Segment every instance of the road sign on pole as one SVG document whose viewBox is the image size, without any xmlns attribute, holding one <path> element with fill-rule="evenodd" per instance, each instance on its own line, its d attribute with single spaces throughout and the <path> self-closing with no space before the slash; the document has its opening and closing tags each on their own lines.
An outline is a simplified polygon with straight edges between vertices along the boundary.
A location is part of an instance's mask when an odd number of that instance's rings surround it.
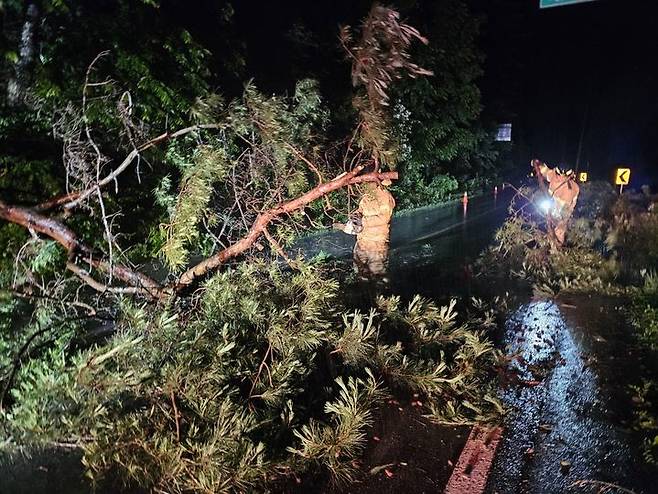
<svg viewBox="0 0 658 494">
<path fill-rule="evenodd" d="M 622 194 L 624 185 L 629 185 L 631 172 L 630 168 L 617 168 L 615 176 L 615 184 L 620 186 L 620 194 Z"/>
<path fill-rule="evenodd" d="M 578 180 L 583 183 L 587 182 L 588 178 L 588 173 L 586 172 L 580 172 L 578 175 Z"/>
<path fill-rule="evenodd" d="M 630 168 L 619 168 L 616 170 L 615 181 L 615 185 L 629 185 L 631 172 Z"/>
<path fill-rule="evenodd" d="M 593 0 L 540 0 L 540 9 L 563 6 L 581 3 L 595 1 Z"/>
</svg>

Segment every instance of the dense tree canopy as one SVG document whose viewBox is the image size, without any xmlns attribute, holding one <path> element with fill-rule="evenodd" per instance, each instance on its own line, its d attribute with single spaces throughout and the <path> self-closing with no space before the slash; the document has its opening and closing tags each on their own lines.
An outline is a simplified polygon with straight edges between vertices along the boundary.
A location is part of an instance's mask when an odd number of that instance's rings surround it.
<svg viewBox="0 0 658 494">
<path fill-rule="evenodd" d="M 477 44 L 480 20 L 471 15 L 465 3 L 460 0 L 439 0 L 433 3 L 416 2 L 408 14 L 430 41 L 426 46 L 417 46 L 414 54 L 419 63 L 433 72 L 433 77 L 404 80 L 398 87 L 395 100 L 395 113 L 404 153 L 400 163 L 401 181 L 396 189 L 404 205 L 421 205 L 441 201 L 459 187 L 463 190 L 466 180 L 493 173 L 497 153 L 492 143 L 492 135 L 483 126 L 479 119 L 482 109 L 480 93 L 477 84 L 482 74 L 483 55 Z"/>
<path fill-rule="evenodd" d="M 200 2 L 196 16 L 213 13 L 212 19 L 194 19 L 182 1 L 43 1 L 2 4 L 4 97 L 0 110 L 0 218 L 0 289 L 0 430 L 2 441 L 17 445 L 57 442 L 84 449 L 87 472 L 98 481 L 116 474 L 123 484 L 172 492 L 232 492 L 282 480 L 314 468 L 337 479 L 351 479 L 351 462 L 363 448 L 365 428 L 372 422 L 372 408 L 391 390 L 425 395 L 434 419 L 455 422 L 492 418 L 500 412 L 498 402 L 487 393 L 493 349 L 481 332 L 493 325 L 493 313 L 476 300 L 470 314 L 457 315 L 454 302 L 443 308 L 418 297 L 405 306 L 397 297 L 378 298 L 367 313 L 340 298 L 343 287 L 320 267 L 288 258 L 283 248 L 304 231 L 346 216 L 363 184 L 398 178 L 397 165 L 407 173 L 406 205 L 442 200 L 446 187 L 434 178 L 457 164 L 471 164 L 482 140 L 472 124 L 480 109 L 476 86 L 480 60 L 474 46 L 477 30 L 458 1 L 427 18 L 428 40 L 395 10 L 374 4 L 362 24 L 332 31 L 335 73 L 289 81 L 281 95 L 257 90 L 273 81 L 247 79 L 250 51 L 242 45 L 230 2 Z M 462 31 L 442 33 L 441 15 L 456 17 Z M 439 44 L 412 58 L 412 47 L 433 40 Z M 323 98 L 323 87 L 338 80 L 343 89 Z M 396 127 L 394 108 L 403 108 L 406 120 Z M 312 396 L 304 392 L 318 382 L 324 390 Z M 394 89 L 409 76 L 415 83 Z M 426 15 L 418 9 L 409 11 L 410 17 Z M 241 267 L 229 265 L 240 257 Z"/>
<path fill-rule="evenodd" d="M 151 137 L 152 132 L 179 128 L 192 121 L 191 109 L 198 98 L 205 98 L 215 80 L 217 65 L 210 64 L 210 52 L 199 44 L 175 15 L 180 5 L 167 7 L 157 2 L 99 2 L 59 1 L 27 2 L 4 2 L 2 8 L 2 50 L 3 98 L 0 125 L 1 166 L 0 189 L 5 201 L 34 204 L 89 183 L 90 173 L 83 163 L 98 150 L 84 143 L 88 133 L 102 154 L 102 163 L 121 159 L 138 143 Z M 120 183 L 130 192 L 120 197 L 129 207 L 153 201 L 150 191 L 168 171 L 161 155 L 154 155 Z M 241 60 L 239 45 L 223 51 L 230 42 L 231 5 L 224 2 L 217 5 L 215 23 L 227 33 L 217 50 L 225 55 L 224 77 L 240 78 Z M 130 230 L 149 229 L 149 224 L 159 220 L 157 211 L 130 220 Z M 16 248 L 22 239 L 12 228 L 3 225 L 0 234 L 4 247 L 8 241 Z M 146 183 L 133 188 L 143 178 Z M 85 227 L 94 233 L 93 224 Z"/>
</svg>

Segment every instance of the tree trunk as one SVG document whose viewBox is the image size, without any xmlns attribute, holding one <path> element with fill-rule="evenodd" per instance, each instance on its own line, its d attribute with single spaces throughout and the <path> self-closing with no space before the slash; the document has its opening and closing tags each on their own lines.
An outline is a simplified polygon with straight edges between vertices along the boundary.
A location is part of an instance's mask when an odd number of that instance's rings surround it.
<svg viewBox="0 0 658 494">
<path fill-rule="evenodd" d="M 18 59 L 14 65 L 14 73 L 9 79 L 7 86 L 7 103 L 11 106 L 16 106 L 23 102 L 26 90 L 30 81 L 30 73 L 34 60 L 36 40 L 36 30 L 39 14 L 38 6 L 34 3 L 30 3 L 26 10 L 26 14 L 21 33 L 19 44 L 19 50 Z"/>
</svg>

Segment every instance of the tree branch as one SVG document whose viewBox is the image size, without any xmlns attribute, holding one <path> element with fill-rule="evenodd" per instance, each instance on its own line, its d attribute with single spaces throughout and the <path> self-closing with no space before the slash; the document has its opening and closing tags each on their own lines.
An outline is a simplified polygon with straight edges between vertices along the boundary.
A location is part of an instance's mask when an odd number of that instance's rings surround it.
<svg viewBox="0 0 658 494">
<path fill-rule="evenodd" d="M 352 185 L 367 182 L 380 182 L 386 180 L 398 180 L 398 172 L 392 171 L 388 172 L 375 172 L 358 176 L 351 180 L 348 185 Z"/>
<path fill-rule="evenodd" d="M 75 208 L 83 201 L 99 189 L 114 181 L 138 156 L 142 152 L 164 142 L 198 130 L 209 129 L 217 129 L 221 127 L 221 124 L 202 124 L 184 128 L 172 133 L 166 132 L 148 141 L 131 151 L 121 163 L 110 173 L 91 187 L 82 191 L 76 191 L 53 198 L 34 207 L 34 210 L 41 212 L 62 206 L 67 210 Z"/>
<path fill-rule="evenodd" d="M 58 196 L 43 202 L 33 207 L 34 211 L 42 212 L 57 208 L 61 206 L 76 200 L 81 196 L 81 192 L 77 191 L 66 194 Z"/>
<path fill-rule="evenodd" d="M 51 218 L 46 217 L 26 208 L 7 205 L 0 200 L 0 218 L 19 225 L 47 236 L 59 243 L 68 251 L 70 260 L 66 267 L 95 289 L 101 284 L 93 280 L 94 284 L 90 283 L 91 276 L 81 277 L 83 271 L 74 262 L 76 257 L 98 270 L 107 274 L 111 274 L 132 287 L 128 292 L 145 294 L 153 298 L 163 298 L 167 296 L 167 291 L 153 279 L 141 273 L 119 264 L 112 266 L 107 262 L 95 256 L 90 248 L 80 242 L 75 233 L 62 223 Z M 103 291 L 117 291 L 108 286 Z"/>
<path fill-rule="evenodd" d="M 288 265 L 292 268 L 296 268 L 295 262 L 287 255 L 285 251 L 276 239 L 273 238 L 266 228 L 263 230 L 263 234 L 270 244 L 273 249 L 279 256 L 285 260 Z"/>
<path fill-rule="evenodd" d="M 324 182 L 322 175 L 317 167 L 299 151 L 294 147 L 286 142 L 286 147 L 291 151 L 300 159 L 309 166 L 313 172 L 317 175 L 319 184 Z"/>
<path fill-rule="evenodd" d="M 66 264 L 67 269 L 74 273 L 79 278 L 93 289 L 101 293 L 111 292 L 109 293 L 134 294 L 143 294 L 152 295 L 151 291 L 147 290 L 142 287 L 131 286 L 127 287 L 113 287 L 102 283 L 94 279 L 86 270 L 74 263 L 70 262 Z"/>
<path fill-rule="evenodd" d="M 217 268 L 228 260 L 241 254 L 252 246 L 272 221 L 280 216 L 302 208 L 315 200 L 350 184 L 368 182 L 378 182 L 385 178 L 391 179 L 397 179 L 397 172 L 388 172 L 384 173 L 374 172 L 358 176 L 363 170 L 364 166 L 357 166 L 352 171 L 342 174 L 328 182 L 319 185 L 297 198 L 284 203 L 276 207 L 259 214 L 246 235 L 242 239 L 192 267 L 182 274 L 177 283 L 175 290 L 180 292 L 200 277 Z"/>
<path fill-rule="evenodd" d="M 398 172 L 372 172 L 360 175 L 365 166 L 361 165 L 351 170 L 315 187 L 299 197 L 281 204 L 260 214 L 244 237 L 238 241 L 192 267 L 183 273 L 173 288 L 163 287 L 153 279 L 128 267 L 119 264 L 111 266 L 108 262 L 95 256 L 90 248 L 80 242 L 76 234 L 61 222 L 42 215 L 30 209 L 8 205 L 0 200 L 0 218 L 50 237 L 64 247 L 70 253 L 67 268 L 87 284 L 99 292 L 130 293 L 138 293 L 154 299 L 166 298 L 174 292 L 181 291 L 201 277 L 248 250 L 266 230 L 267 226 L 274 220 L 281 216 L 303 208 L 310 203 L 332 192 L 352 184 L 371 182 L 376 183 L 386 179 L 393 180 L 398 178 Z M 88 272 L 76 263 L 76 259 L 105 274 L 111 274 L 128 285 L 128 287 L 112 287 L 99 282 L 90 276 Z"/>
</svg>

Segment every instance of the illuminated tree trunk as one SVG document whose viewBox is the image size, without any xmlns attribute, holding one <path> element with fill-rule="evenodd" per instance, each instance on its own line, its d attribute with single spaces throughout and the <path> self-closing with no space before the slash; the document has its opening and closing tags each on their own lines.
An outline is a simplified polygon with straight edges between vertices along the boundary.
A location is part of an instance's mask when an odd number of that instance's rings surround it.
<svg viewBox="0 0 658 494">
<path fill-rule="evenodd" d="M 362 277 L 372 279 L 382 278 L 387 274 L 390 233 L 390 223 L 395 204 L 395 200 L 388 190 L 379 185 L 374 185 L 367 188 L 359 204 L 359 209 L 362 215 L 362 229 L 357 235 L 357 239 L 354 250 L 354 260 L 358 271 Z"/>
<path fill-rule="evenodd" d="M 35 3 L 30 3 L 27 8 L 25 20 L 22 27 L 19 48 L 18 58 L 15 64 L 15 73 L 9 79 L 7 85 L 7 101 L 10 106 L 15 106 L 23 100 L 24 94 L 29 81 L 29 72 L 35 56 L 35 33 L 39 15 L 39 11 Z"/>
</svg>

